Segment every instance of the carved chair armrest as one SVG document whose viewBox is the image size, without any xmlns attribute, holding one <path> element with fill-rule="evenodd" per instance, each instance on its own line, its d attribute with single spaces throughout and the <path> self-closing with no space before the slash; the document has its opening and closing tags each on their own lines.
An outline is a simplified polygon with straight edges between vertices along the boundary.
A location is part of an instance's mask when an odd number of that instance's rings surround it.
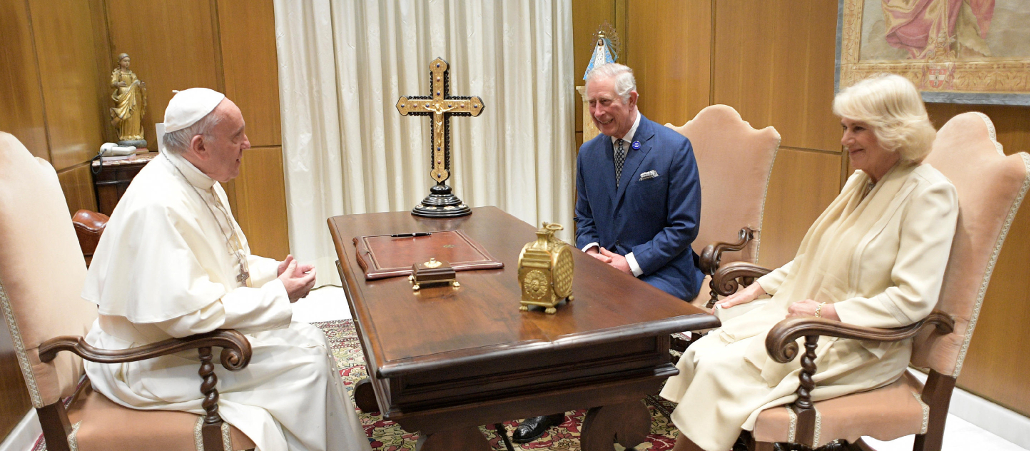
<svg viewBox="0 0 1030 451">
<path fill-rule="evenodd" d="M 46 341 L 39 346 L 39 357 L 42 362 L 52 361 L 60 351 L 69 351 L 87 360 L 102 363 L 117 363 L 137 361 L 175 353 L 191 349 L 197 349 L 201 360 L 198 373 L 201 378 L 200 391 L 203 396 L 202 406 L 206 412 L 202 428 L 203 449 L 212 450 L 222 450 L 222 431 L 223 421 L 218 413 L 217 377 L 214 373 L 211 350 L 212 347 L 221 347 L 220 361 L 222 366 L 231 371 L 241 370 L 249 364 L 252 354 L 252 348 L 247 338 L 241 333 L 235 330 L 216 330 L 204 334 L 200 334 L 184 338 L 173 338 L 141 347 L 122 350 L 106 350 L 92 347 L 80 336 L 61 336 Z M 65 412 L 62 406 L 57 413 L 48 405 L 40 414 L 62 425 L 66 435 L 71 429 Z"/>
<path fill-rule="evenodd" d="M 738 241 L 732 243 L 722 242 L 718 242 L 710 244 L 703 249 L 699 261 L 699 268 L 705 275 L 712 275 L 719 269 L 723 252 L 741 251 L 754 237 L 755 231 L 749 227 L 743 227 L 738 233 Z"/>
<path fill-rule="evenodd" d="M 798 417 L 798 427 L 796 435 L 801 443 L 812 444 L 814 440 L 815 424 L 815 413 L 811 399 L 811 392 L 815 387 L 813 376 L 816 371 L 815 354 L 818 340 L 821 335 L 869 341 L 895 342 L 914 337 L 924 326 L 931 325 L 935 327 L 938 334 L 950 334 L 954 327 L 954 319 L 948 314 L 935 310 L 925 319 L 907 326 L 889 329 L 855 326 L 836 321 L 813 317 L 789 318 L 779 322 L 768 333 L 765 344 L 768 354 L 777 362 L 784 363 L 792 361 L 800 351 L 796 340 L 801 337 L 805 338 L 805 352 L 801 358 L 800 384 L 796 392 L 798 398 L 790 407 Z"/>
<path fill-rule="evenodd" d="M 69 351 L 87 360 L 100 363 L 118 363 L 138 361 L 171 354 L 191 349 L 207 349 L 210 354 L 210 347 L 223 347 L 220 357 L 221 365 L 231 371 L 239 371 L 248 365 L 252 354 L 250 343 L 242 333 L 234 330 L 215 330 L 215 331 L 183 338 L 174 338 L 140 347 L 121 350 L 108 350 L 95 348 L 86 343 L 82 336 L 63 336 L 50 339 L 41 344 L 39 348 L 39 359 L 45 363 L 53 360 L 60 351 Z"/>
<path fill-rule="evenodd" d="M 791 361 L 795 358 L 799 350 L 796 340 L 802 337 L 813 337 L 817 340 L 819 336 L 828 336 L 868 341 L 895 342 L 914 337 L 924 326 L 933 325 L 938 333 L 943 334 L 951 333 L 954 326 L 954 319 L 948 314 L 935 310 L 927 318 L 907 326 L 896 328 L 877 328 L 857 326 L 827 319 L 810 317 L 789 318 L 779 322 L 769 332 L 766 339 L 767 352 L 776 362 L 785 363 Z"/>
<path fill-rule="evenodd" d="M 107 224 L 109 217 L 101 213 L 83 209 L 76 212 L 72 219 L 74 227 L 83 255 L 90 258 L 94 253 L 100 238 Z"/>
<path fill-rule="evenodd" d="M 746 262 L 730 262 L 718 269 L 712 276 L 711 286 L 714 293 L 723 296 L 728 296 L 736 292 L 741 285 L 746 287 L 755 281 L 754 280 L 771 272 L 770 269 L 754 264 Z"/>
</svg>

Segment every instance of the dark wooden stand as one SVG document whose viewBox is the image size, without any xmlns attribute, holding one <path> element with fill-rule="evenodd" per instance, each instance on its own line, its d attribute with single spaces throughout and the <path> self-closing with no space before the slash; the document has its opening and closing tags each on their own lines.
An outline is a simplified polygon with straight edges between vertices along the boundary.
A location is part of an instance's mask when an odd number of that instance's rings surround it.
<svg viewBox="0 0 1030 451">
<path fill-rule="evenodd" d="M 536 228 L 492 207 L 482 207 L 469 216 L 446 219 L 419 218 L 404 212 L 330 217 L 328 221 L 339 258 L 339 268 L 370 377 L 368 383 L 359 384 L 355 394 L 360 408 L 373 407 L 408 431 L 421 431 L 418 450 L 453 449 L 490 449 L 477 427 L 535 415 L 589 408 L 581 437 L 583 450 L 610 450 L 615 440 L 629 448 L 641 442 L 648 433 L 649 419 L 641 399 L 656 392 L 666 378 L 677 373 L 669 354 L 670 333 L 718 327 L 717 318 L 578 251 L 573 252 L 576 271 L 572 287 L 578 299 L 551 316 L 538 309 L 520 313 L 520 290 L 516 276 L 518 255 L 523 245 L 535 238 Z M 367 281 L 355 258 L 354 236 L 461 229 L 504 264 L 505 268 L 461 272 L 461 287 L 425 287 L 415 294 L 406 276 Z"/>
<path fill-rule="evenodd" d="M 159 152 L 149 152 L 136 155 L 133 159 L 106 161 L 93 161 L 91 167 L 96 194 L 97 206 L 99 212 L 110 215 L 131 181 L 150 160 L 157 156 Z"/>
</svg>

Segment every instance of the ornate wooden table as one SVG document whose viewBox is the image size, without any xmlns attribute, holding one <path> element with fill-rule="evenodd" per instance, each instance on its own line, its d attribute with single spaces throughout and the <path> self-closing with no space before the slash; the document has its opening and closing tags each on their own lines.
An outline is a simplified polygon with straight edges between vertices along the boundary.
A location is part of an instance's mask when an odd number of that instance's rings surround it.
<svg viewBox="0 0 1030 451">
<path fill-rule="evenodd" d="M 559 306 L 557 314 L 519 311 L 520 291 L 516 276 L 518 255 L 523 245 L 535 238 L 536 228 L 494 207 L 475 208 L 471 216 L 445 219 L 418 218 L 407 212 L 338 216 L 327 220 L 339 258 L 338 266 L 372 382 L 357 389 L 358 407 L 367 408 L 367 388 L 372 389 L 378 410 L 408 431 L 420 431 L 419 450 L 490 450 L 489 444 L 479 431 L 479 425 L 588 407 L 581 437 L 582 450 L 611 450 L 615 441 L 629 448 L 645 440 L 651 419 L 641 399 L 656 392 L 666 378 L 677 373 L 669 354 L 670 333 L 718 327 L 717 318 L 575 250 L 574 301 Z M 502 269 L 457 272 L 460 287 L 425 287 L 415 294 L 406 276 L 367 281 L 355 258 L 354 236 L 461 230 L 506 266 Z"/>
</svg>

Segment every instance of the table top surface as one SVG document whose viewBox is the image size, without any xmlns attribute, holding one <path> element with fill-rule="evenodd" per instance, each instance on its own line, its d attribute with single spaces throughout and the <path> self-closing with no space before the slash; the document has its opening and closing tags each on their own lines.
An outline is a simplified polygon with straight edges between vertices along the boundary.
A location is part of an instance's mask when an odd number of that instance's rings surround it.
<svg viewBox="0 0 1030 451">
<path fill-rule="evenodd" d="M 160 153 L 158 152 L 148 152 L 150 151 L 137 153 L 126 158 L 116 159 L 102 159 L 94 160 L 90 163 L 94 168 L 102 165 L 106 167 L 111 166 L 119 166 L 144 165 L 150 161 Z"/>
<path fill-rule="evenodd" d="M 529 312 L 519 311 L 521 294 L 517 278 L 519 253 L 525 244 L 535 239 L 536 228 L 494 207 L 479 207 L 470 216 L 447 219 L 420 218 L 405 212 L 348 215 L 329 218 L 328 223 L 339 257 L 344 285 L 366 354 L 378 377 L 385 378 L 444 368 L 449 365 L 496 361 L 544 351 L 557 351 L 591 345 L 610 345 L 640 337 L 716 327 L 720 324 L 716 318 L 685 302 L 615 269 L 577 250 L 573 250 L 575 267 L 572 302 L 559 304 L 557 314 L 550 315 L 535 307 Z M 466 271 L 456 273 L 461 287 L 425 287 L 415 294 L 406 276 L 367 281 L 355 258 L 354 237 L 366 235 L 424 232 L 461 229 L 505 265 L 502 269 Z"/>
</svg>

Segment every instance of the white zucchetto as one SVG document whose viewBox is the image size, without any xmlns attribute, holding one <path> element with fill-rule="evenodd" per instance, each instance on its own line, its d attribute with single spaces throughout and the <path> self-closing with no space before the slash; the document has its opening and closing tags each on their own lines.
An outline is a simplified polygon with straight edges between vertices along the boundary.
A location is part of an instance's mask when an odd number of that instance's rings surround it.
<svg viewBox="0 0 1030 451">
<path fill-rule="evenodd" d="M 216 91 L 206 88 L 191 88 L 182 91 L 178 91 L 169 102 L 165 112 L 164 122 L 165 126 L 165 133 L 181 130 L 194 124 L 214 110 L 221 101 L 225 99 L 225 95 Z"/>
</svg>

